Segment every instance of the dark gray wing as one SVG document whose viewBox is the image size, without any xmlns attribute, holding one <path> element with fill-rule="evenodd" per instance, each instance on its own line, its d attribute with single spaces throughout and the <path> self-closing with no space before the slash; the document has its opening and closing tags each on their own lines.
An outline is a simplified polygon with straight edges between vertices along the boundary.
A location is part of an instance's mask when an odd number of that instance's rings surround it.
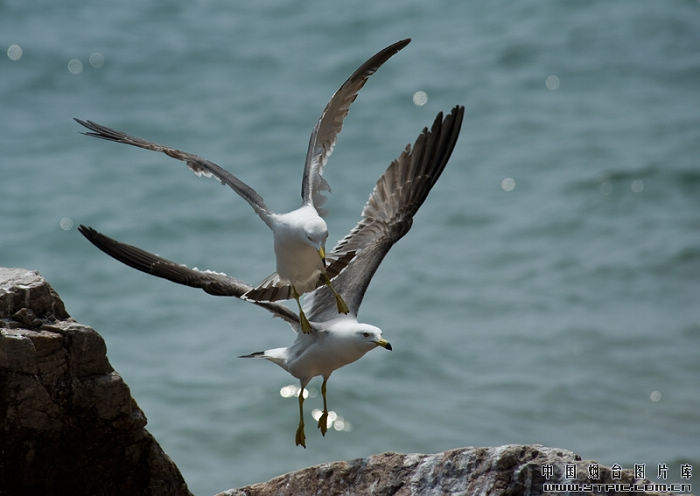
<svg viewBox="0 0 700 496">
<path fill-rule="evenodd" d="M 412 40 L 404 39 L 385 48 L 370 58 L 353 73 L 333 95 L 323 111 L 311 134 L 306 160 L 302 184 L 302 199 L 305 204 L 312 204 L 322 216 L 325 212 L 320 208 L 326 200 L 321 191 L 330 191 L 329 187 L 322 175 L 324 167 L 335 146 L 337 136 L 341 131 L 344 118 L 348 115 L 349 108 L 356 98 L 358 93 L 372 74 L 392 56 L 408 44 Z"/>
<path fill-rule="evenodd" d="M 201 289 L 210 294 L 218 296 L 229 296 L 239 298 L 252 288 L 248 285 L 232 277 L 216 272 L 191 269 L 131 245 L 122 243 L 103 234 L 90 227 L 82 225 L 77 230 L 93 244 L 108 255 L 125 264 L 140 271 L 184 285 Z M 267 302 L 252 302 L 290 323 L 296 329 L 299 324 L 298 316 L 285 306 Z"/>
<path fill-rule="evenodd" d="M 157 144 L 138 138 L 130 136 L 120 131 L 117 131 L 89 120 L 85 121 L 75 118 L 74 120 L 91 131 L 83 134 L 111 141 L 127 144 L 145 149 L 164 153 L 171 157 L 185 162 L 190 169 L 197 175 L 216 178 L 221 183 L 227 185 L 247 201 L 266 224 L 270 225 L 269 217 L 272 213 L 265 204 L 263 198 L 252 188 L 218 165 L 201 157 L 173 148 Z"/>
<path fill-rule="evenodd" d="M 362 212 L 362 218 L 349 234 L 336 245 L 332 254 L 339 256 L 348 251 L 357 251 L 356 256 L 334 280 L 333 285 L 348 305 L 351 313 L 356 316 L 368 285 L 379 265 L 392 246 L 408 232 L 412 224 L 413 217 L 444 170 L 456 143 L 463 119 L 464 106 L 457 106 L 443 119 L 442 111 L 438 114 L 430 130 L 424 128 L 412 147 L 408 145 L 399 157 L 393 161 L 377 182 Z M 327 287 L 322 287 L 307 296 L 303 305 L 310 321 L 320 322 L 337 317 L 335 298 Z"/>
</svg>

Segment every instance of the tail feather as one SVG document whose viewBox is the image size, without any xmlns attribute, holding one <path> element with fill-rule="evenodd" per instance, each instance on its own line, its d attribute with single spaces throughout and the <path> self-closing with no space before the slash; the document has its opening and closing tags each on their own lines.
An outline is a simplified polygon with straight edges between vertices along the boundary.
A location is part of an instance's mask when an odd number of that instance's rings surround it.
<svg viewBox="0 0 700 496">
<path fill-rule="evenodd" d="M 259 352 L 250 353 L 252 354 L 238 356 L 238 358 L 265 358 L 265 352 L 263 351 L 257 351 Z"/>
</svg>

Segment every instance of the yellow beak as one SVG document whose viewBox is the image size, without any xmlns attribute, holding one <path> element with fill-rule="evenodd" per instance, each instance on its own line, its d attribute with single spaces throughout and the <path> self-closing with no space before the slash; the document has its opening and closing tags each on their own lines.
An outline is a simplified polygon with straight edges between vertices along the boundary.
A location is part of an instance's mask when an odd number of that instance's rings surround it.
<svg viewBox="0 0 700 496">
<path fill-rule="evenodd" d="M 321 247 L 318 249 L 318 253 L 322 260 L 325 268 L 325 251 L 323 247 Z"/>
<path fill-rule="evenodd" d="M 382 347 L 390 351 L 392 350 L 392 347 L 390 343 L 386 340 L 382 338 L 376 342 L 377 345 Z"/>
</svg>

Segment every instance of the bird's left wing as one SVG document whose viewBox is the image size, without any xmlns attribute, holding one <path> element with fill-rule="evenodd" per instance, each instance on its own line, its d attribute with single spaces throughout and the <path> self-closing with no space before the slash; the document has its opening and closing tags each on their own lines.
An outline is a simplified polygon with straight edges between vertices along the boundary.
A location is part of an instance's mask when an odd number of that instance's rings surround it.
<svg viewBox="0 0 700 496">
<path fill-rule="evenodd" d="M 464 106 L 457 106 L 443 119 L 442 111 L 437 115 L 430 129 L 424 128 L 412 147 L 408 145 L 398 158 L 393 161 L 377 182 L 363 210 L 361 219 L 348 235 L 337 244 L 333 251 L 333 256 L 339 256 L 348 251 L 357 251 L 356 256 L 333 281 L 333 286 L 349 306 L 350 313 L 356 316 L 368 285 L 381 262 L 392 246 L 408 232 L 411 227 L 414 216 L 443 171 L 455 146 L 461 127 L 464 111 Z M 320 287 L 306 297 L 303 307 L 310 321 L 320 322 L 337 317 L 335 297 L 327 287 Z"/>
<path fill-rule="evenodd" d="M 240 298 L 246 292 L 252 288 L 247 284 L 227 275 L 220 273 L 189 268 L 184 265 L 176 263 L 131 245 L 120 242 L 101 233 L 90 227 L 82 225 L 79 228 L 80 233 L 98 248 L 110 256 L 123 263 L 142 272 L 172 281 L 179 284 L 201 289 L 210 294 L 218 296 L 228 296 Z M 252 302 L 288 322 L 296 329 L 299 325 L 298 315 L 285 306 L 268 302 Z"/>
<path fill-rule="evenodd" d="M 373 56 L 360 66 L 343 84 L 333 95 L 323 111 L 311 134 L 306 160 L 302 184 L 302 199 L 305 204 L 312 204 L 321 216 L 325 213 L 321 207 L 325 201 L 325 197 L 320 192 L 331 190 L 322 175 L 326 163 L 333 150 L 338 135 L 342 129 L 343 121 L 348 113 L 350 105 L 355 101 L 358 93 L 372 74 L 392 56 L 407 45 L 412 40 L 404 39 L 385 48 Z"/>
<path fill-rule="evenodd" d="M 265 203 L 263 199 L 254 189 L 214 162 L 204 159 L 194 154 L 163 145 L 157 144 L 110 128 L 89 120 L 85 121 L 75 118 L 76 122 L 90 130 L 85 135 L 125 144 L 149 150 L 163 153 L 171 157 L 184 162 L 195 174 L 215 178 L 222 184 L 227 185 L 248 202 L 257 214 L 266 224 L 270 225 L 272 213 Z"/>
</svg>

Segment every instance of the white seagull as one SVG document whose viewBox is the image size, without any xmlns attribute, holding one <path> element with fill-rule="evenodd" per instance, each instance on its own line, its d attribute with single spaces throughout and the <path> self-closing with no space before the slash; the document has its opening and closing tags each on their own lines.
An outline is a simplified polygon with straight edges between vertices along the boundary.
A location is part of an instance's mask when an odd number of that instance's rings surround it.
<svg viewBox="0 0 700 496">
<path fill-rule="evenodd" d="M 333 371 L 357 360 L 377 346 L 392 350 L 390 343 L 383 338 L 381 329 L 373 325 L 358 322 L 357 315 L 366 290 L 376 270 L 391 247 L 409 231 L 416 213 L 447 164 L 459 135 L 465 107 L 457 106 L 443 119 L 442 111 L 437 115 L 430 130 L 425 127 L 411 148 L 409 144 L 378 180 L 365 205 L 359 223 L 334 247 L 333 254 L 338 259 L 353 251 L 357 254 L 334 280 L 335 288 L 348 304 L 348 315 L 337 315 L 334 291 L 326 285 L 304 296 L 304 307 L 311 322 L 312 332 L 301 332 L 301 322 L 298 316 L 287 307 L 276 303 L 253 301 L 289 323 L 298 334 L 292 346 L 271 349 L 242 356 L 242 358 L 264 358 L 277 364 L 299 380 L 301 387 L 298 398 L 300 419 L 295 438 L 297 445 L 305 446 L 303 411 L 303 390 L 314 376 L 322 376 L 323 412 L 317 423 L 322 435 L 326 434 L 328 413 L 326 395 L 327 381 Z M 108 237 L 82 224 L 79 231 L 98 248 L 123 263 L 146 273 L 181 284 L 202 289 L 212 295 L 243 297 L 252 287 L 223 273 L 193 269 Z"/>
<path fill-rule="evenodd" d="M 331 271 L 326 268 L 325 244 L 328 234 L 327 225 L 323 218 L 325 212 L 321 207 L 325 201 L 322 191 L 330 191 L 330 187 L 323 177 L 323 170 L 332 152 L 350 106 L 369 77 L 386 61 L 409 43 L 411 39 L 404 39 L 385 48 L 370 58 L 355 71 L 332 96 L 312 131 L 306 158 L 301 188 L 302 206 L 287 213 L 275 213 L 267 207 L 262 197 L 252 188 L 218 165 L 199 156 L 137 138 L 90 121 L 75 120 L 91 131 L 84 134 L 150 150 L 162 152 L 173 158 L 184 161 L 195 174 L 215 178 L 231 188 L 248 202 L 257 214 L 273 232 L 276 261 L 276 272 L 270 275 L 255 288 L 250 288 L 242 298 L 254 301 L 272 301 L 294 298 L 298 306 L 302 332 L 307 333 L 311 331 L 311 327 L 299 301 L 300 295 L 325 284 L 334 295 L 338 312 L 348 314 L 349 308 L 333 287 L 329 272 L 338 273 L 355 254 L 347 251 L 342 258 L 328 258 L 337 266 Z"/>
</svg>

